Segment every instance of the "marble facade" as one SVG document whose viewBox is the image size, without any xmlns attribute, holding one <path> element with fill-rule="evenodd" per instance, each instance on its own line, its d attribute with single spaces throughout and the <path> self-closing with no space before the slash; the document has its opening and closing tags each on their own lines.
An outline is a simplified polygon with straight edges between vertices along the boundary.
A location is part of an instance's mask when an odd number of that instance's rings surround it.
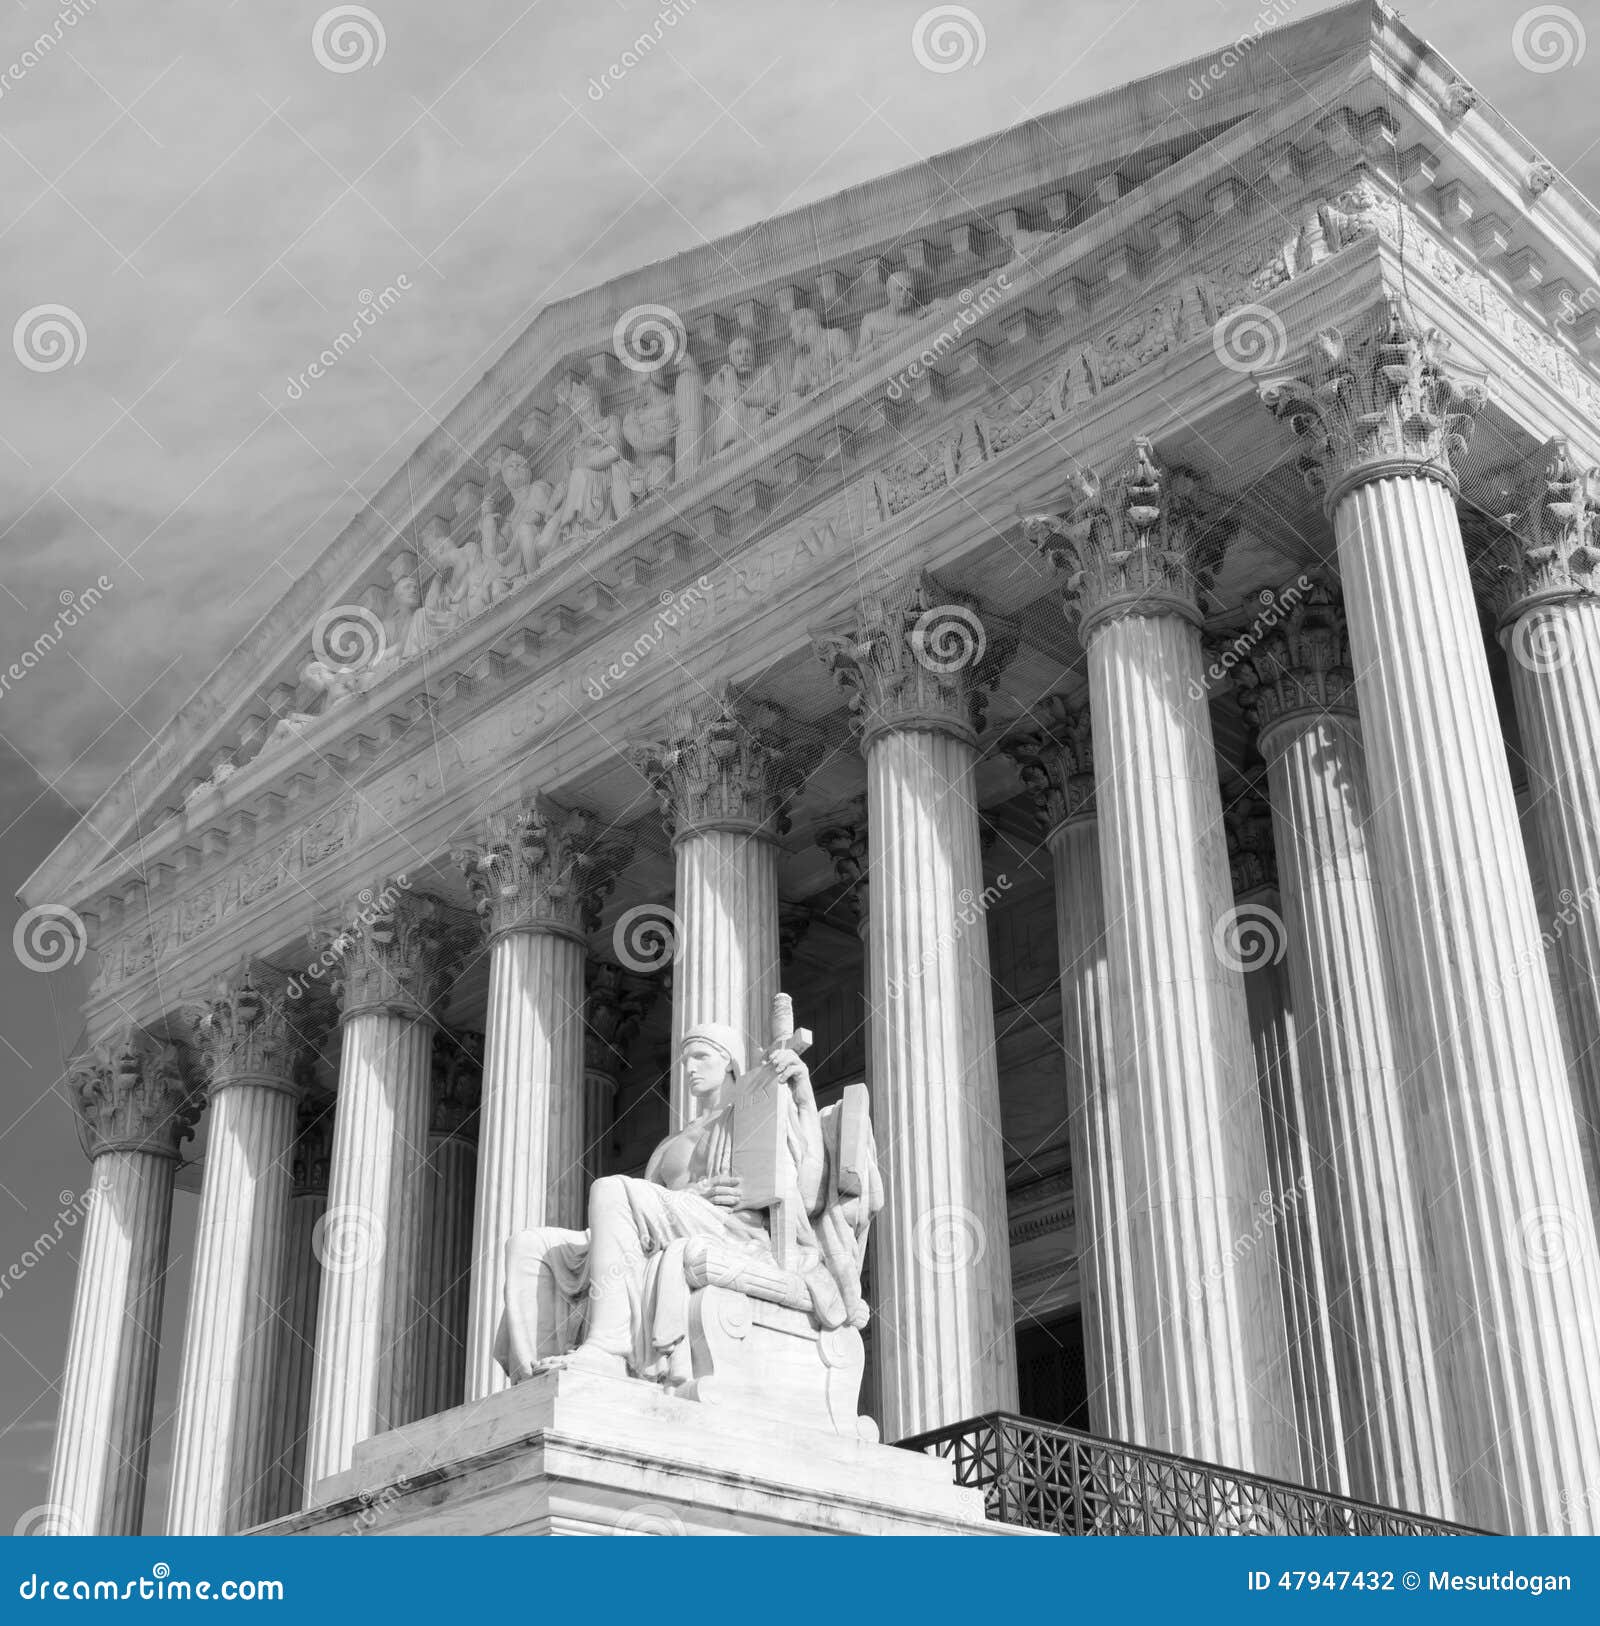
<svg viewBox="0 0 1600 1626">
<path fill-rule="evenodd" d="M 1583 686 L 1596 659 L 1600 321 L 1570 297 L 1593 276 L 1600 216 L 1561 179 L 1530 189 L 1530 147 L 1390 12 L 1364 0 L 1277 32 L 1304 95 L 1275 97 L 1244 74 L 1208 92 L 1208 124 L 1155 149 L 1135 116 L 1117 139 L 1091 106 L 1050 114 L 1050 160 L 1019 131 L 997 138 L 954 201 L 931 167 L 770 224 L 762 277 L 740 283 L 710 247 L 547 309 L 29 881 L 25 901 L 69 906 L 90 925 L 98 963 L 73 1076 L 99 1190 L 85 1237 L 49 1499 L 74 1529 L 140 1531 L 173 1192 L 200 1203 L 166 1526 L 176 1534 L 316 1526 L 396 1437 L 429 1456 L 462 1406 L 483 1452 L 516 1405 L 493 1355 L 513 1232 L 576 1225 L 596 1178 L 641 1172 L 648 1148 L 693 1115 L 669 1061 L 697 1022 L 758 1031 L 781 983 L 812 1016 L 818 1099 L 868 1081 L 886 1192 L 869 1264 L 870 1408 L 888 1442 L 1020 1403 L 1017 1330 L 1078 1313 L 1091 1428 L 1114 1438 L 1502 1531 L 1595 1531 L 1600 1514 L 1600 1070 L 1600 753 Z M 905 1518 L 863 1491 L 860 1528 L 973 1524 L 971 1502 L 922 1486 Z M 794 1521 L 778 1497 L 739 1510 L 755 1529 Z M 1193 63 L 1149 81 L 1178 100 Z"/>
</svg>

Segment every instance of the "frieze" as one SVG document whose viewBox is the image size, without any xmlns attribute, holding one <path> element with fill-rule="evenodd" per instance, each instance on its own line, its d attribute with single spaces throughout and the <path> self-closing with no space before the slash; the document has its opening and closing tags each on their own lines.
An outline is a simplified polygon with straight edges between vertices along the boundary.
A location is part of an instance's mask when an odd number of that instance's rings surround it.
<svg viewBox="0 0 1600 1626">
<path fill-rule="evenodd" d="M 124 928 L 98 947 L 99 967 L 90 995 L 100 996 L 137 977 L 216 928 L 223 921 L 261 901 L 291 879 L 322 866 L 353 842 L 358 826 L 358 798 L 350 797 L 319 815 L 309 826 L 243 859 L 193 893 L 127 921 Z"/>
</svg>

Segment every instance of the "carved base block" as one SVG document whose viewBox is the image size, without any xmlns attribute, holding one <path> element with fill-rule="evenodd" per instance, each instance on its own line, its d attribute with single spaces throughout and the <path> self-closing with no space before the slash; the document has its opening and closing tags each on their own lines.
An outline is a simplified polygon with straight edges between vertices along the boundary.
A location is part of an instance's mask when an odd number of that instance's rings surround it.
<svg viewBox="0 0 1600 1626">
<path fill-rule="evenodd" d="M 876 1444 L 880 1434 L 875 1420 L 857 1414 L 866 1353 L 860 1332 L 850 1327 L 819 1330 L 807 1312 L 765 1302 L 729 1288 L 708 1285 L 692 1292 L 689 1302 L 691 1378 L 669 1389 L 683 1398 L 788 1422 L 791 1426 L 823 1429 L 850 1439 Z"/>
<path fill-rule="evenodd" d="M 253 1534 L 1020 1534 L 985 1520 L 982 1492 L 953 1484 L 953 1466 L 946 1461 L 718 1406 L 688 1403 L 649 1383 L 566 1370 L 549 1373 L 357 1445 L 353 1468 L 319 1483 L 312 1508 L 256 1528 Z"/>
</svg>

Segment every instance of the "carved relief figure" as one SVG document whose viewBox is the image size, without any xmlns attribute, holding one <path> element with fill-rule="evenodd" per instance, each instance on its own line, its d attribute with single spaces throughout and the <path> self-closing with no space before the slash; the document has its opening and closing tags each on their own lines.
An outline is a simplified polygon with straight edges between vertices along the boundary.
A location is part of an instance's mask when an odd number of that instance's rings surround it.
<svg viewBox="0 0 1600 1626">
<path fill-rule="evenodd" d="M 636 455 L 630 482 L 631 493 L 637 500 L 655 494 L 671 484 L 674 470 L 674 449 L 679 421 L 674 395 L 667 382 L 664 368 L 658 368 L 644 375 L 644 391 L 627 409 L 622 419 L 622 432 L 627 445 Z"/>
<path fill-rule="evenodd" d="M 300 687 L 295 696 L 299 708 L 285 713 L 275 722 L 262 747 L 261 756 L 297 739 L 309 728 L 362 690 L 365 673 L 342 671 L 320 660 L 312 659 L 300 672 Z M 320 698 L 320 708 L 311 709 Z"/>
<path fill-rule="evenodd" d="M 556 389 L 556 397 L 576 422 L 577 436 L 572 449 L 566 490 L 558 509 L 548 519 L 537 550 L 546 559 L 561 540 L 594 534 L 631 512 L 634 498 L 631 480 L 633 469 L 628 458 L 620 418 L 605 413 L 597 386 L 584 378 L 569 377 Z"/>
<path fill-rule="evenodd" d="M 854 352 L 850 337 L 841 329 L 825 328 L 814 310 L 802 307 L 791 313 L 790 332 L 794 355 L 788 378 L 783 410 L 793 410 L 807 398 L 825 389 L 848 371 Z"/>
<path fill-rule="evenodd" d="M 925 310 L 916 309 L 914 283 L 909 271 L 897 270 L 890 274 L 885 283 L 886 304 L 865 314 L 860 324 L 856 355 L 860 358 L 881 347 L 891 346 L 935 313 L 939 307 L 931 305 Z"/>
<path fill-rule="evenodd" d="M 438 574 L 428 588 L 424 606 L 432 636 L 442 638 L 475 617 L 510 590 L 513 583 L 497 558 L 486 558 L 480 536 L 471 535 L 459 546 L 452 542 L 446 521 L 432 520 L 424 537 L 424 547 Z"/>
<path fill-rule="evenodd" d="M 713 456 L 730 446 L 747 443 L 759 437 L 782 404 L 786 388 L 776 365 L 770 361 L 757 369 L 755 341 L 749 334 L 739 332 L 728 344 L 725 362 L 712 379 L 707 392 L 718 412 L 711 428 Z"/>
<path fill-rule="evenodd" d="M 533 480 L 530 462 L 521 452 L 511 451 L 501 463 L 501 474 L 512 500 L 508 514 L 497 516 L 492 498 L 485 496 L 481 512 L 482 542 L 485 558 L 494 560 L 507 580 L 534 576 L 540 563 L 539 540 L 556 506 L 554 489 L 548 480 Z"/>
</svg>

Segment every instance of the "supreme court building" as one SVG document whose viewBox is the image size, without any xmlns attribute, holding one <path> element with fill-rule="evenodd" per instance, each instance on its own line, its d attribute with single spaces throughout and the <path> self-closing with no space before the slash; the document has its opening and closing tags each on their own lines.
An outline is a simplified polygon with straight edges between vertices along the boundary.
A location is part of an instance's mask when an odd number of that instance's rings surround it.
<svg viewBox="0 0 1600 1626">
<path fill-rule="evenodd" d="M 777 991 L 792 995 L 819 1098 L 868 1082 L 886 1200 L 871 1237 L 868 1411 L 883 1432 L 993 1475 L 997 1439 L 1023 1454 L 1030 1521 L 1056 1528 L 1483 1528 L 1521 1533 L 1600 1530 L 1600 763 L 1594 695 L 1600 682 L 1600 216 L 1441 56 L 1373 0 L 1274 30 L 1272 51 L 1188 63 L 548 306 L 89 812 L 24 892 L 88 922 L 97 966 L 70 1075 L 96 1194 L 84 1237 L 49 1495 L 62 1531 L 141 1531 L 172 1204 L 199 1203 L 167 1531 L 236 1532 L 299 1513 L 369 1440 L 506 1388 L 495 1352 L 510 1235 L 532 1225 L 582 1226 L 592 1180 L 632 1172 L 685 1113 L 675 1040 L 701 1021 L 737 1027 L 760 1054 Z M 1097 1490 L 1069 1516 L 1052 1476 L 1087 1461 Z"/>
</svg>

